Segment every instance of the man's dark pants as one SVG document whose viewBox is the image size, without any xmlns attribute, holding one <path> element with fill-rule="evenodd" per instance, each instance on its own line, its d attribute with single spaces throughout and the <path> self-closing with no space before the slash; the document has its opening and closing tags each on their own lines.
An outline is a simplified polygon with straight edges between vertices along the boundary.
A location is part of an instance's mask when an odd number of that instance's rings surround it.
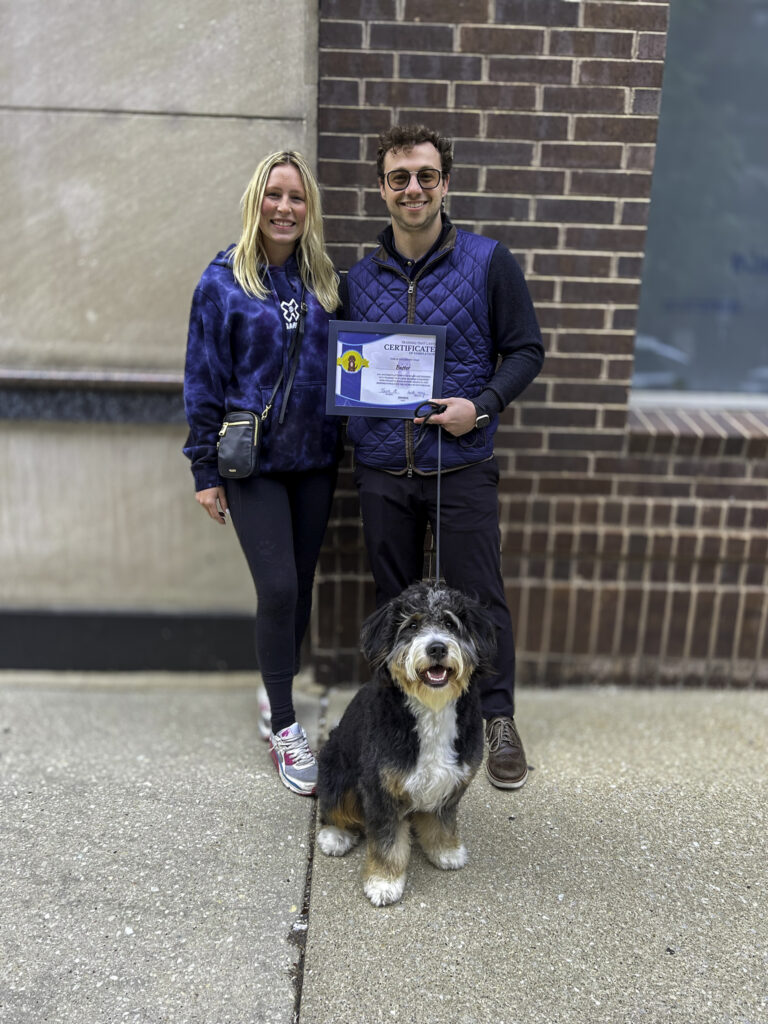
<svg viewBox="0 0 768 1024">
<path fill-rule="evenodd" d="M 511 619 L 505 597 L 500 564 L 500 534 L 498 520 L 498 468 L 495 458 L 442 474 L 440 502 L 440 572 L 448 585 L 474 597 L 486 606 L 497 631 L 496 675 L 487 676 L 480 682 L 482 710 L 485 718 L 514 715 L 515 648 Z M 359 491 L 365 543 L 376 586 L 377 606 L 398 595 L 408 585 L 423 578 L 424 545 L 427 522 L 436 533 L 437 501 L 437 476 L 395 475 L 357 464 L 354 477 Z"/>
</svg>

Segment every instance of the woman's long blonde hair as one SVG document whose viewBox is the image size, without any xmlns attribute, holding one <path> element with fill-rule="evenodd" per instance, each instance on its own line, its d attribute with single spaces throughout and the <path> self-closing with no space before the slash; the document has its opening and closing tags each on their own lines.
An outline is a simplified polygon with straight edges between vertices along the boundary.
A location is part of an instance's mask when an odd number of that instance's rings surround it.
<svg viewBox="0 0 768 1024">
<path fill-rule="evenodd" d="M 264 279 L 269 260 L 264 245 L 260 225 L 262 204 L 269 176 L 275 165 L 292 164 L 300 175 L 306 198 L 306 216 L 303 233 L 297 241 L 295 253 L 302 281 L 313 293 L 326 311 L 333 312 L 339 304 L 338 279 L 325 248 L 319 190 L 312 171 L 301 154 L 295 151 L 278 151 L 267 156 L 258 165 L 241 199 L 243 229 L 241 237 L 229 254 L 232 260 L 234 277 L 246 293 L 260 299 L 266 298 L 269 292 Z"/>
</svg>

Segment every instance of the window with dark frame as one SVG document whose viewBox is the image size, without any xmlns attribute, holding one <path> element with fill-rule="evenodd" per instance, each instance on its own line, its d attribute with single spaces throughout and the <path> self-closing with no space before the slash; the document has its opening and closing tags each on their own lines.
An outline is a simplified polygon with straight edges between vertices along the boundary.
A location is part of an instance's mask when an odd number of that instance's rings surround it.
<svg viewBox="0 0 768 1024">
<path fill-rule="evenodd" d="M 768 0 L 684 0 L 671 4 L 669 34 L 637 330 L 633 387 L 638 390 L 751 394 L 763 405 L 768 398 L 768 102 Z"/>
</svg>

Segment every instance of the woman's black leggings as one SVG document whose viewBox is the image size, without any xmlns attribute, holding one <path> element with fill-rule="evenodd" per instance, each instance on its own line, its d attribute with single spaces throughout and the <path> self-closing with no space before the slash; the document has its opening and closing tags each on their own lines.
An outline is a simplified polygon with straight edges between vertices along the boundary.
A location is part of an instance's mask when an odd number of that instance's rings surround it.
<svg viewBox="0 0 768 1024">
<path fill-rule="evenodd" d="M 300 650 L 310 617 L 314 574 L 330 512 L 337 473 L 336 466 L 326 469 L 258 476 L 228 482 L 226 488 L 231 517 L 252 576 L 257 594 L 256 633 L 256 655 L 271 705 L 273 733 L 296 721 L 292 698 L 292 680 L 299 668 Z"/>
</svg>

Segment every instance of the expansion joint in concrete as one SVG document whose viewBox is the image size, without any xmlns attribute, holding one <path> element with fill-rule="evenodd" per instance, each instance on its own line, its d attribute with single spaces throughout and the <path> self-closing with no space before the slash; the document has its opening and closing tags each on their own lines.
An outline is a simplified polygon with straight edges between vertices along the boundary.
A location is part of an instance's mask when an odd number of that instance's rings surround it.
<svg viewBox="0 0 768 1024">
<path fill-rule="evenodd" d="M 101 115 L 133 117 L 203 119 L 261 122 L 295 122 L 303 125 L 304 117 L 257 114 L 241 114 L 230 112 L 191 111 L 138 109 L 126 108 L 70 107 L 0 104 L 0 113 L 50 113 L 60 115 L 72 114 Z"/>
<path fill-rule="evenodd" d="M 292 1024 L 301 1024 L 301 1002 L 303 989 L 305 956 L 309 925 L 313 865 L 318 816 L 317 803 L 314 799 L 310 816 L 307 843 L 308 855 L 303 900 L 299 915 L 292 925 L 288 940 L 297 947 L 299 956 L 292 973 L 294 986 L 295 999 Z M 318 724 L 318 747 L 326 731 L 329 688 L 325 687 L 320 698 L 320 712 Z"/>
</svg>

